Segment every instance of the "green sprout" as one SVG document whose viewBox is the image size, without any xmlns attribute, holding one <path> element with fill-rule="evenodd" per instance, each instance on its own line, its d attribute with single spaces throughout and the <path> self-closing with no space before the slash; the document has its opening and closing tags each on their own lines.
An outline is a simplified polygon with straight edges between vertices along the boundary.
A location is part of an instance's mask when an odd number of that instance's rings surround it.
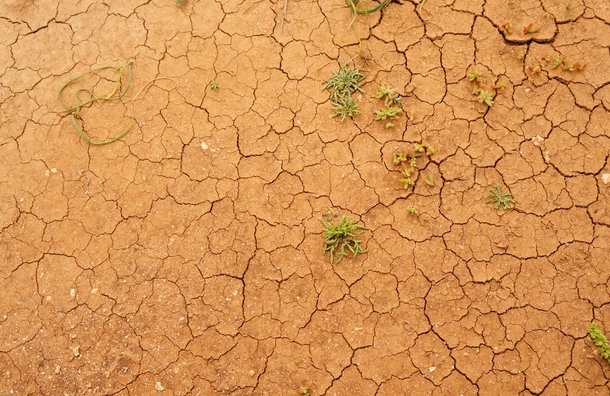
<svg viewBox="0 0 610 396">
<path fill-rule="evenodd" d="M 419 214 L 419 212 L 417 208 L 413 207 L 407 207 L 405 210 L 409 213 L 413 215 L 418 216 Z"/>
<path fill-rule="evenodd" d="M 378 99 L 384 99 L 386 108 L 401 102 L 401 98 L 399 94 L 395 93 L 396 89 L 386 86 L 382 84 L 378 87 L 378 91 L 376 95 Z"/>
<path fill-rule="evenodd" d="M 376 121 L 381 120 L 386 120 L 387 118 L 391 118 L 397 116 L 397 114 L 402 113 L 402 109 L 401 109 L 397 107 L 392 107 L 386 106 L 384 109 L 376 111 L 376 115 L 375 119 Z"/>
<path fill-rule="evenodd" d="M 351 97 L 351 94 L 357 91 L 364 93 L 364 91 L 360 88 L 359 83 L 366 77 L 357 69 L 350 69 L 348 66 L 350 62 L 346 62 L 338 72 L 333 71 L 333 77 L 326 81 L 323 89 L 333 88 L 332 98 L 333 102 L 338 103 L 342 97 Z"/>
<path fill-rule="evenodd" d="M 186 1 L 187 0 L 176 0 L 176 4 L 179 5 L 184 5 Z"/>
<path fill-rule="evenodd" d="M 428 178 L 424 179 L 424 181 L 429 187 L 433 187 L 435 186 L 433 178 L 433 175 L 430 175 Z"/>
<path fill-rule="evenodd" d="M 334 101 L 332 102 L 334 113 L 331 117 L 341 116 L 341 122 L 343 122 L 347 116 L 348 117 L 353 118 L 354 115 L 360 115 L 361 113 L 358 107 L 358 102 L 350 96 L 341 96 L 337 102 Z"/>
<path fill-rule="evenodd" d="M 491 189 L 487 199 L 486 203 L 494 204 L 494 209 L 498 209 L 502 204 L 505 211 L 512 209 L 510 205 L 512 202 L 514 205 L 514 201 L 510 197 L 513 195 L 509 191 L 505 193 L 501 190 L 501 184 L 496 184 L 493 189 Z"/>
<path fill-rule="evenodd" d="M 338 263 L 347 255 L 345 248 L 352 252 L 354 258 L 358 253 L 366 253 L 366 249 L 363 250 L 360 245 L 361 241 L 356 237 L 367 229 L 365 226 L 354 224 L 354 222 L 345 215 L 340 215 L 339 223 L 335 225 L 330 222 L 320 218 L 326 234 L 324 252 L 330 251 L 330 264 Z M 338 259 L 334 260 L 337 254 L 336 250 L 338 250 Z"/>
<path fill-rule="evenodd" d="M 218 91 L 219 89 L 219 84 L 216 80 L 212 80 L 209 85 L 212 90 Z"/>
<path fill-rule="evenodd" d="M 598 353 L 610 363 L 610 348 L 607 337 L 604 335 L 595 322 L 592 322 L 588 329 L 588 333 L 589 333 L 594 343 L 598 348 Z"/>
<path fill-rule="evenodd" d="M 482 73 L 475 70 L 473 71 L 467 75 L 469 81 L 478 83 L 482 83 L 483 79 L 483 75 Z"/>
<path fill-rule="evenodd" d="M 473 90 L 473 95 L 478 95 L 478 96 L 476 100 L 481 103 L 483 103 L 490 107 L 494 104 L 493 97 L 494 96 L 492 92 L 486 91 L 476 86 Z"/>
<path fill-rule="evenodd" d="M 409 178 L 404 178 L 406 179 L 399 179 L 399 181 L 402 185 L 403 183 L 403 187 L 406 191 L 411 185 L 412 187 L 414 184 L 413 180 Z"/>
<path fill-rule="evenodd" d="M 310 388 L 310 386 L 302 386 L 299 388 L 299 392 L 302 394 L 309 394 Z"/>
</svg>

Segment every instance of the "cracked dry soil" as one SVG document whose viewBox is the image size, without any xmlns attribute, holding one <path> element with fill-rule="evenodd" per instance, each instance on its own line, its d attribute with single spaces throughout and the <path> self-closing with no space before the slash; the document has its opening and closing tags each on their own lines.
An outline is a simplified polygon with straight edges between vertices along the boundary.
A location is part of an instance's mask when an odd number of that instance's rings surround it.
<svg viewBox="0 0 610 396">
<path fill-rule="evenodd" d="M 97 1 L 93 0 L 4 0 L 0 6 L 0 318 L 0 395 L 296 395 L 307 390 L 313 395 L 609 395 L 610 366 L 598 356 L 586 332 L 593 319 L 610 331 L 610 225 L 609 153 L 610 98 L 610 6 L 606 0 L 395 0 L 380 12 L 355 17 L 364 57 L 358 57 L 358 36 L 349 26 L 351 15 L 343 0 L 189 0 L 181 7 L 172 0 Z M 109 139 L 131 121 L 135 126 L 121 141 L 104 146 L 91 146 L 78 136 L 56 93 L 71 78 L 102 65 L 123 65 L 134 59 L 132 88 L 121 102 L 95 104 L 83 110 L 83 128 L 95 139 Z M 352 216 L 370 229 L 363 237 L 369 252 L 331 267 L 323 253 L 320 219 L 329 209 Z M 331 117 L 329 93 L 321 89 L 325 80 L 349 58 L 367 76 L 359 102 L 363 115 L 341 123 Z M 411 191 L 402 189 L 391 156 L 423 141 L 439 149 L 419 170 L 436 181 L 431 189 L 419 180 Z M 372 119 L 379 104 L 373 93 L 381 82 L 399 88 L 405 111 L 390 130 Z M 489 84 L 504 80 L 491 108 L 472 100 L 471 70 L 481 71 Z M 496 212 L 484 199 L 496 182 L 513 192 L 516 209 Z M 584 70 L 571 72 L 550 67 L 541 58 L 559 56 L 588 64 Z M 110 93 L 113 74 L 83 80 L 84 88 Z M 536 33 L 522 34 L 528 23 L 535 23 Z M 418 207 L 420 216 L 406 214 L 406 207 Z M 218 80 L 220 90 L 209 89 L 211 80 Z"/>
</svg>

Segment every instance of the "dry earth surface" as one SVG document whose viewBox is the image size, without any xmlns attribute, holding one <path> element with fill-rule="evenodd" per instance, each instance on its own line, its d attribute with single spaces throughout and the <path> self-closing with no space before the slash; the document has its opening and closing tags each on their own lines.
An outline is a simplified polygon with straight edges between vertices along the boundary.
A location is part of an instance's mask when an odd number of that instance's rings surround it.
<svg viewBox="0 0 610 396">
<path fill-rule="evenodd" d="M 610 332 L 610 200 L 610 137 L 610 4 L 602 0 L 395 0 L 380 12 L 357 16 L 350 28 L 351 12 L 343 0 L 188 0 L 181 6 L 170 0 L 3 0 L 0 9 L 0 395 L 301 395 L 448 395 L 609 395 L 610 366 L 598 355 L 586 332 L 593 319 Z M 122 101 L 96 103 L 82 110 L 82 128 L 95 139 L 110 139 L 132 121 L 132 130 L 120 141 L 104 146 L 92 146 L 78 136 L 56 93 L 69 80 L 96 67 L 125 64 L 133 59 L 132 87 Z M 321 216 L 345 213 L 370 229 L 361 236 L 369 252 L 331 266 L 323 251 Z M 347 61 L 367 76 L 358 95 L 362 115 L 342 122 L 333 117 L 329 90 L 321 90 L 326 80 Z M 437 148 L 437 153 L 420 161 L 414 187 L 403 190 L 392 156 L 422 142 Z M 404 111 L 388 129 L 373 117 L 381 102 L 374 95 L 381 82 L 398 88 Z M 476 101 L 468 74 L 481 71 L 486 86 L 503 81 L 491 107 Z M 514 195 L 515 209 L 503 212 L 484 201 L 495 183 Z M 115 72 L 79 79 L 80 87 L 104 94 L 112 91 Z M 553 68 L 553 59 L 587 63 L 583 71 Z M 406 212 L 407 207 L 418 207 L 419 217 Z M 432 174 L 435 186 L 422 183 Z M 65 96 L 72 102 L 76 85 Z M 522 32 L 530 22 L 536 32 Z"/>
</svg>

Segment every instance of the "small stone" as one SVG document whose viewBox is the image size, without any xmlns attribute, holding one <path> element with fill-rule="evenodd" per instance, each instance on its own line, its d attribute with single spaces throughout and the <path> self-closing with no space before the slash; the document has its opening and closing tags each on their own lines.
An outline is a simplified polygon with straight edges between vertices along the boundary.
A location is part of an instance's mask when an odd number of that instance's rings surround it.
<svg viewBox="0 0 610 396">
<path fill-rule="evenodd" d="M 601 175 L 601 179 L 604 184 L 608 184 L 610 181 L 610 175 L 609 173 L 605 173 Z"/>
<path fill-rule="evenodd" d="M 208 149 L 209 146 L 208 145 L 206 142 L 202 142 L 201 145 L 202 149 L 204 150 Z"/>
<path fill-rule="evenodd" d="M 434 372 L 436 369 L 437 368 L 433 366 L 429 368 L 430 373 L 431 372 Z"/>
<path fill-rule="evenodd" d="M 254 370 L 250 370 L 248 374 L 249 374 L 249 376 L 253 377 L 255 375 L 255 371 Z"/>
<path fill-rule="evenodd" d="M 159 391 L 163 391 L 165 389 L 161 384 L 160 382 L 156 382 L 155 385 L 155 390 Z"/>
<path fill-rule="evenodd" d="M 80 350 L 80 346 L 76 346 L 72 348 L 73 353 L 75 357 L 78 357 L 80 355 L 79 348 Z"/>
</svg>

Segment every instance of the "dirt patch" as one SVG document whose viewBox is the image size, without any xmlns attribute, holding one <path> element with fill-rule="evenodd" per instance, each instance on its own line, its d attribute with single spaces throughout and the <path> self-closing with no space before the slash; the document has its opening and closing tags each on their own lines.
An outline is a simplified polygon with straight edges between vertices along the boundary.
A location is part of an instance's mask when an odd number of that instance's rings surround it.
<svg viewBox="0 0 610 396">
<path fill-rule="evenodd" d="M 586 330 L 593 319 L 610 332 L 608 251 L 610 244 L 610 137 L 606 129 L 610 118 L 610 12 L 604 0 L 392 1 L 380 11 L 354 16 L 343 0 L 297 1 L 135 1 L 112 4 L 62 0 L 54 4 L 9 0 L 0 9 L 0 159 L 0 394 L 39 395 L 299 395 L 458 395 L 609 395 L 610 366 L 597 354 Z M 95 141 L 110 139 L 131 122 L 131 130 L 115 144 L 91 145 L 79 136 L 56 94 L 69 80 L 98 67 L 123 65 L 133 60 L 131 88 L 124 99 L 82 108 L 76 123 Z M 331 266 L 323 251 L 321 215 L 335 222 L 344 213 L 369 229 L 361 236 L 368 252 Z M 362 114 L 341 122 L 335 118 L 325 80 L 346 63 L 367 76 L 353 95 Z M 77 88 L 111 97 L 117 73 L 105 70 L 64 91 L 73 104 Z M 388 123 L 373 120 L 384 102 L 374 96 L 380 83 L 397 89 L 402 112 Z M 494 209 L 486 200 L 496 184 L 515 201 L 511 210 Z M 398 153 L 411 153 L 418 166 L 406 176 L 393 159 Z M 431 156 L 413 150 L 421 142 L 437 151 Z"/>
</svg>

